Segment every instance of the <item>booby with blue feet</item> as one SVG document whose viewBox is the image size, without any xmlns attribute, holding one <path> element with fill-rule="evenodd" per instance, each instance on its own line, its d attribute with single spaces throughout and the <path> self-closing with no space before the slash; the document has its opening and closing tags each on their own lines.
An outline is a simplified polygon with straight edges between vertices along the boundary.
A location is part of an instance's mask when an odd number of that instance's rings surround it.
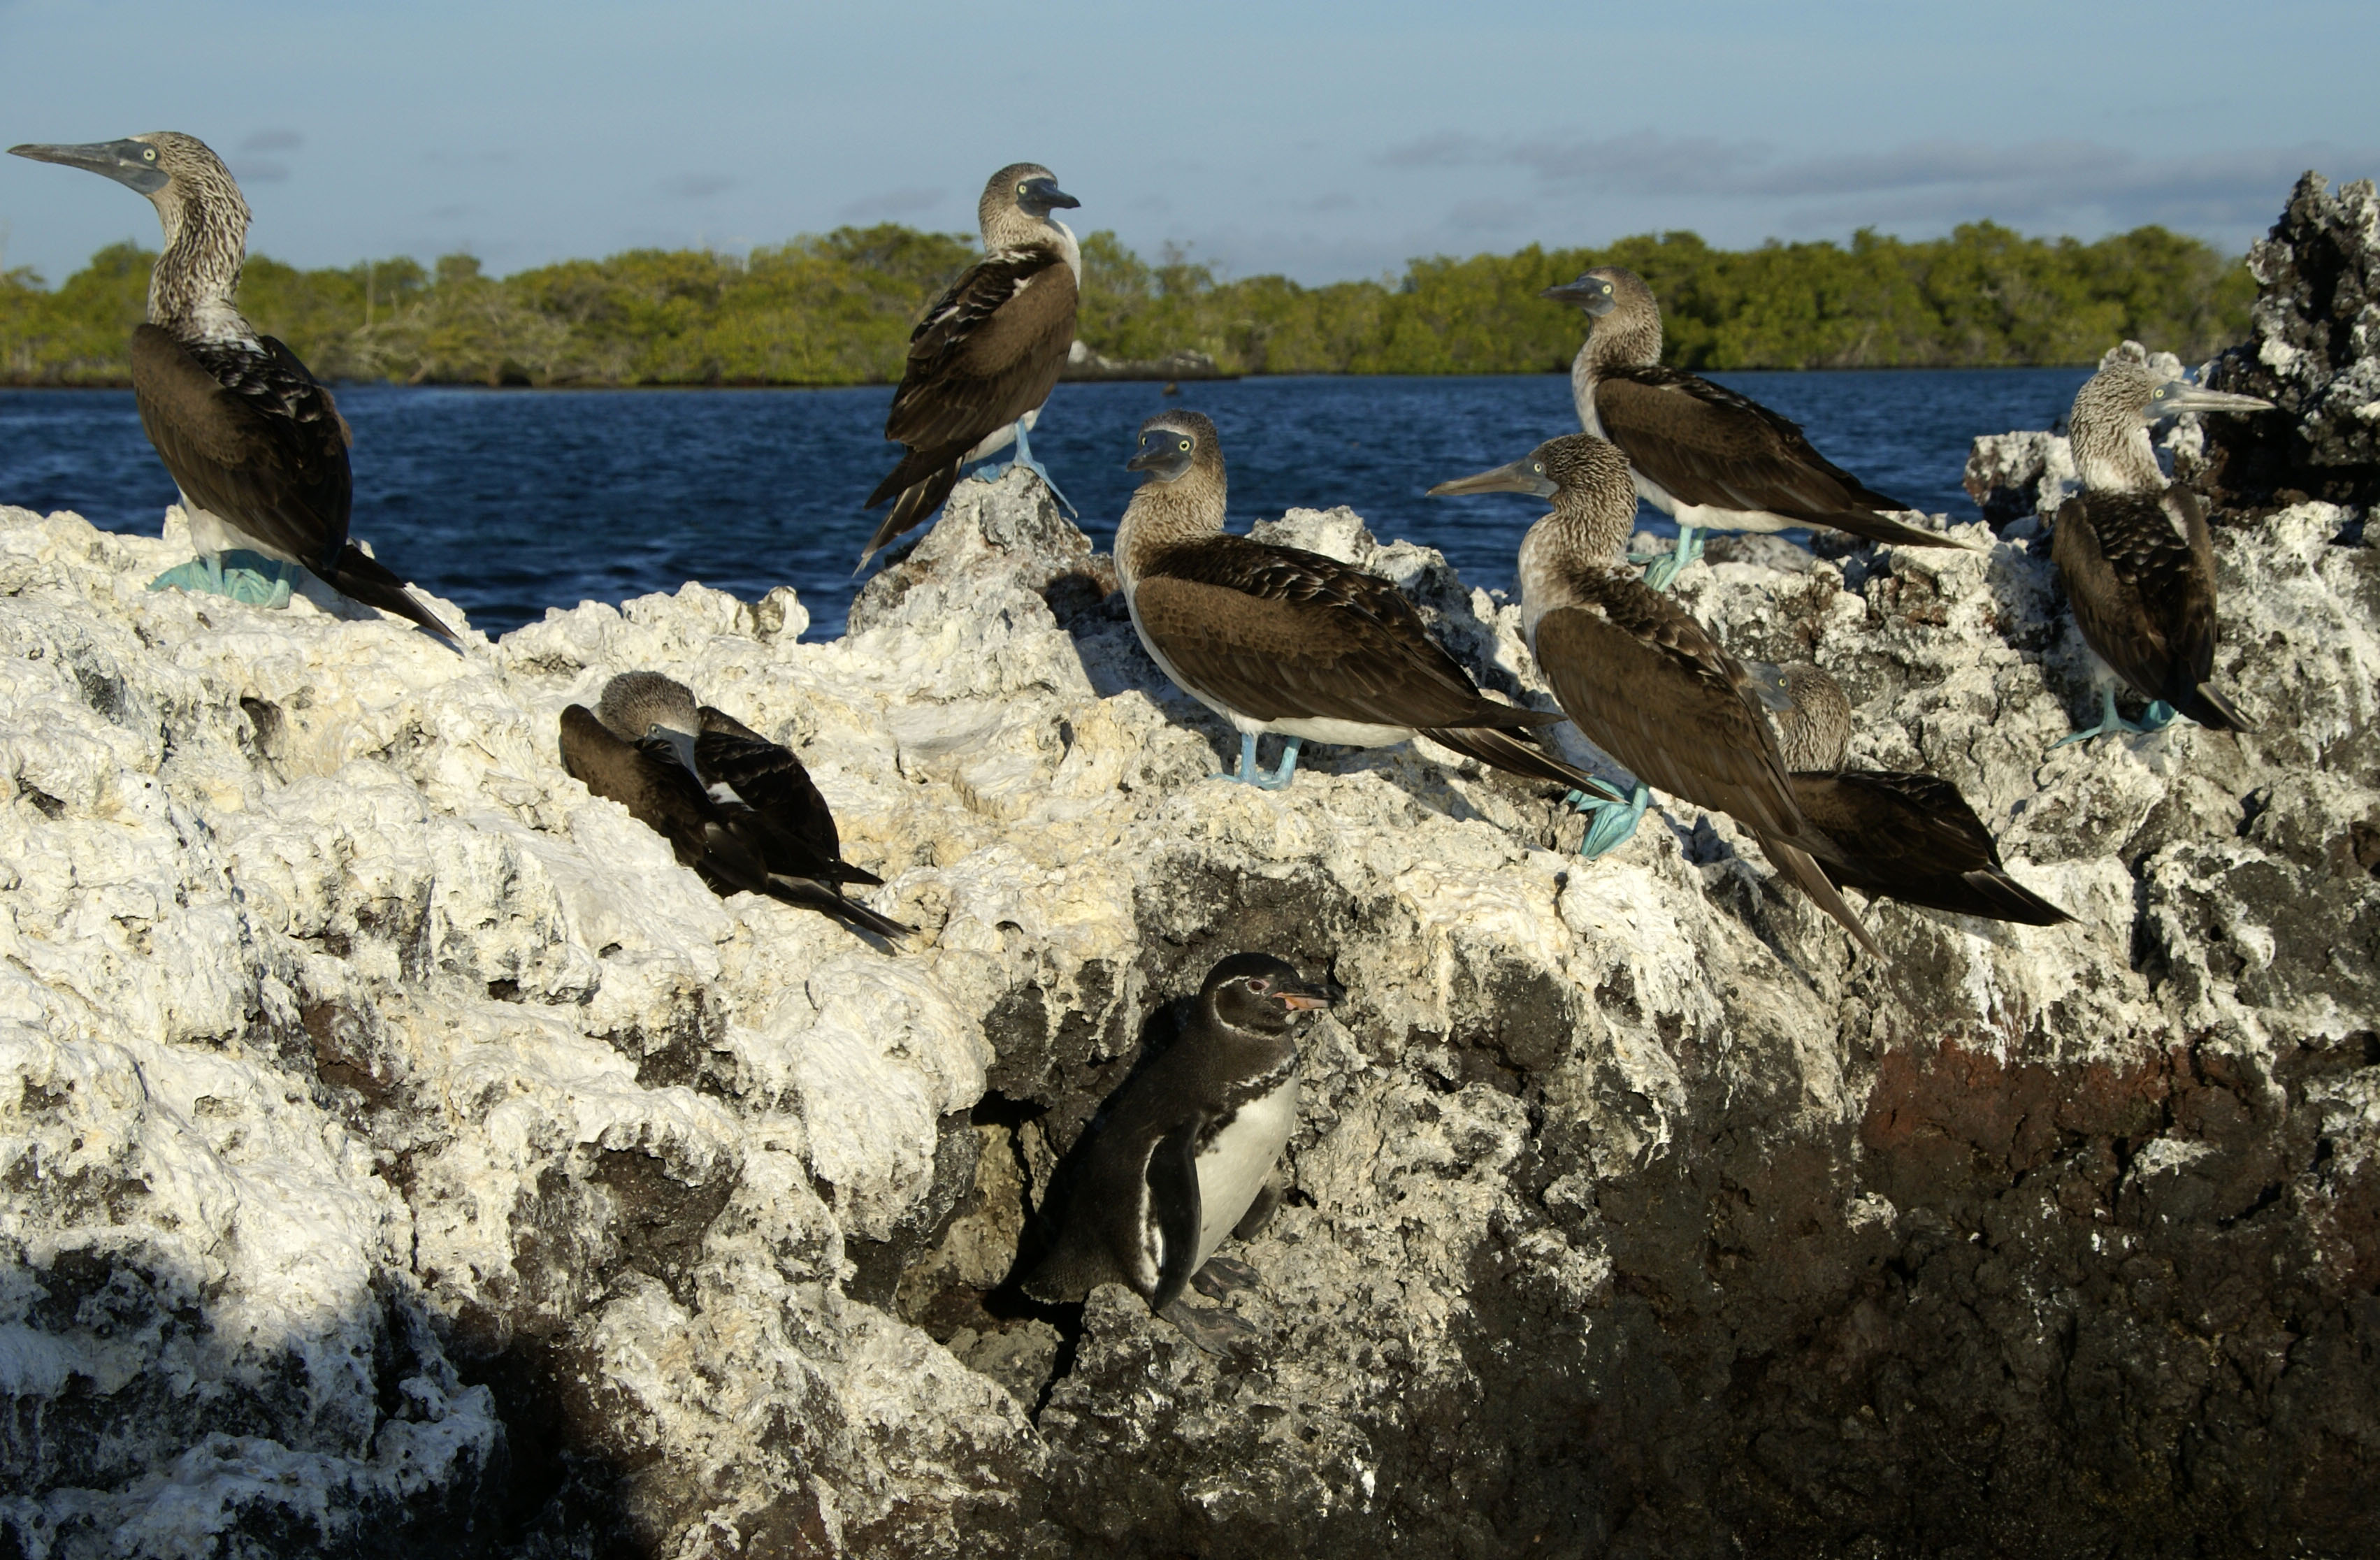
<svg viewBox="0 0 2380 1560">
<path fill-rule="evenodd" d="M 1675 601 L 1656 591 L 1628 564 L 1624 550 L 1638 496 L 1623 453 L 1592 433 L 1548 441 L 1521 461 L 1432 488 L 1437 496 L 1514 490 L 1551 500 L 1551 511 L 1529 527 L 1518 554 L 1524 633 L 1559 705 L 1591 742 L 1638 778 L 1626 803 L 1586 798 L 1586 805 L 1624 819 L 1624 828 L 1590 834 L 1590 842 L 1607 850 L 1631 834 L 1655 787 L 1732 817 L 1757 835 L 1775 866 L 1879 959 L 1882 952 L 1813 856 L 1831 844 L 1802 816 L 1786 765 L 1751 672 Z"/>
<path fill-rule="evenodd" d="M 1293 964 L 1266 953 L 1240 953 L 1222 960 L 1208 972 L 1186 1023 L 1169 1047 L 1131 1077 L 1091 1130 L 1050 1250 L 1021 1284 L 1026 1295 L 1054 1304 L 1082 1300 L 1099 1282 L 1122 1282 L 1208 1348 L 1223 1337 L 1220 1329 L 1177 1300 L 1227 1237 L 1250 1238 L 1278 1205 L 1272 1171 L 1298 1120 L 1301 1028 L 1338 995 L 1328 983 L 1307 982 Z"/>
<path fill-rule="evenodd" d="M 1889 517 L 1911 507 L 1874 490 L 1818 453 L 1796 424 L 1748 398 L 1694 374 L 1661 366 L 1662 323 L 1658 302 L 1639 275 L 1621 267 L 1597 267 L 1539 296 L 1583 308 L 1590 330 L 1572 364 L 1573 398 L 1582 427 L 1626 453 L 1635 491 L 1680 526 L 1677 549 L 1652 561 L 1645 578 L 1657 589 L 1666 589 L 1702 551 L 1701 531 L 1773 532 L 1803 527 L 1833 528 L 1885 544 L 1964 548 L 1960 540 Z"/>
<path fill-rule="evenodd" d="M 2102 717 L 2099 724 L 2061 740 L 2059 746 L 2119 731 L 2152 732 L 2168 724 L 2178 712 L 2212 730 L 2247 730 L 2248 721 L 2211 681 L 2217 634 L 2216 574 L 2204 501 L 2186 488 L 2168 482 L 2155 456 L 2148 428 L 2166 417 L 2205 412 L 2251 413 L 2274 409 L 2271 403 L 2161 377 L 2136 361 L 2120 357 L 2100 369 L 2077 393 L 2070 417 L 2070 442 L 2083 490 L 2061 503 L 2053 522 L 2052 556 L 2082 637 L 2092 653 Z M 2151 702 L 2140 723 L 2126 720 L 2115 709 L 2116 680 Z"/>
<path fill-rule="evenodd" d="M 1082 268 L 1080 246 L 1072 230 L 1050 212 L 1080 206 L 1040 164 L 1019 162 L 994 173 L 978 204 L 983 254 L 930 307 L 913 333 L 903 377 L 887 417 L 885 437 L 907 446 L 903 459 L 871 493 L 865 507 L 893 502 L 861 555 L 860 568 L 887 543 L 938 512 L 966 466 L 1015 443 L 1014 465 L 1032 471 L 1066 504 L 1048 473 L 1032 456 L 1027 434 L 1054 387 L 1074 343 Z"/>
<path fill-rule="evenodd" d="M 1544 753 L 1519 734 L 1562 718 L 1491 700 L 1429 633 L 1414 605 L 1390 583 L 1335 559 L 1225 533 L 1226 470 L 1214 424 L 1200 413 L 1174 410 L 1145 421 L 1127 469 L 1147 474 L 1120 523 L 1113 553 L 1133 623 L 1149 656 L 1174 683 L 1231 722 L 1243 738 L 1237 780 L 1269 790 L 1290 784 L 1304 741 L 1376 748 L 1407 741 L 1417 734 L 1518 776 L 1577 789 L 1595 783 L 1590 776 Z M 1288 738 L 1275 769 L 1257 765 L 1257 739 L 1267 732 Z"/>
<path fill-rule="evenodd" d="M 2067 923 L 2073 917 L 2019 883 L 2005 870 L 1993 837 L 1951 780 L 1927 773 L 1843 768 L 1852 728 L 1852 705 L 1838 681 L 1815 665 L 1751 663 L 1756 692 L 1769 713 L 1800 811 L 1826 844 L 1812 844 L 1813 855 L 1836 886 L 1924 907 L 1986 919 L 2041 925 Z"/>
<path fill-rule="evenodd" d="M 250 212 L 231 173 L 204 143 L 184 133 L 158 132 L 92 145 L 16 145 L 12 154 L 102 174 L 150 199 L 161 220 L 164 246 L 151 272 L 146 320 L 133 331 L 130 357 L 133 389 L 144 429 L 176 485 L 200 557 L 152 581 L 152 590 L 177 587 L 270 607 L 286 606 L 302 567 L 347 598 L 403 617 L 459 647 L 455 635 L 390 571 L 349 538 L 352 490 L 349 429 L 329 392 L 284 343 L 258 332 L 235 307 Z"/>
</svg>

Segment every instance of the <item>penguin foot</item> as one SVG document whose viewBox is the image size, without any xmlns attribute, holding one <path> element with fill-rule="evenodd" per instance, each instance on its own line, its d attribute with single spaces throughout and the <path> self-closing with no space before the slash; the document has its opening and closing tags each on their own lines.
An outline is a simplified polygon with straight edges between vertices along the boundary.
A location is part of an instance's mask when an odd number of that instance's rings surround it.
<svg viewBox="0 0 2380 1560">
<path fill-rule="evenodd" d="M 1260 1280 L 1259 1276 L 1250 1265 L 1237 1259 L 1218 1255 L 1211 1257 L 1191 1278 L 1191 1284 L 1208 1298 L 1220 1301 L 1238 1290 L 1254 1288 Z"/>
<path fill-rule="evenodd" d="M 1261 1330 L 1236 1313 L 1226 1310 L 1196 1308 L 1178 1299 L 1160 1313 L 1204 1352 L 1226 1358 L 1245 1358 L 1254 1354 L 1263 1336 Z"/>
<path fill-rule="evenodd" d="M 220 595 L 242 603 L 272 610 L 285 609 L 290 601 L 298 572 L 297 567 L 247 550 L 231 550 L 219 554 L 204 554 L 158 574 L 147 587 L 152 592 L 175 587 L 190 593 Z"/>
<path fill-rule="evenodd" d="M 1594 816 L 1577 851 L 1583 859 L 1594 859 L 1609 853 L 1632 837 L 1650 800 L 1648 788 L 1639 782 L 1626 797 L 1607 782 L 1597 778 L 1591 782 L 1601 794 L 1597 796 L 1574 790 L 1565 796 L 1565 804 L 1582 813 Z"/>
</svg>

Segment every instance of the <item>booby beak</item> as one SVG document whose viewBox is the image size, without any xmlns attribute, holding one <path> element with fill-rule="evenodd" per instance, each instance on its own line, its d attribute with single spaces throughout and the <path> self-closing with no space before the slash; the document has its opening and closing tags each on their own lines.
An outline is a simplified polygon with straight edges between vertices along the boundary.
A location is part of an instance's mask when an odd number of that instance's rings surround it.
<svg viewBox="0 0 2380 1560">
<path fill-rule="evenodd" d="M 1577 306 L 1597 318 L 1609 312 L 1615 307 L 1616 301 L 1611 284 L 1590 274 L 1584 274 L 1572 282 L 1544 288 L 1538 296 L 1548 300 Z"/>
<path fill-rule="evenodd" d="M 2215 391 L 2178 379 L 2162 383 L 2154 391 L 2147 415 L 2153 419 L 2192 413 L 2214 412 L 2248 413 L 2276 409 L 2273 403 L 2260 398 Z"/>
<path fill-rule="evenodd" d="M 155 193 L 170 181 L 170 175 L 157 165 L 157 148 L 137 139 L 128 139 L 109 142 L 79 144 L 23 144 L 9 149 L 10 154 L 95 172 L 123 184 L 146 196 Z"/>
<path fill-rule="evenodd" d="M 1050 210 L 1079 208 L 1081 201 L 1060 189 L 1054 178 L 1044 176 L 1029 180 L 1019 204 L 1038 214 L 1046 214 Z"/>
<path fill-rule="evenodd" d="M 1194 462 L 1195 452 L 1191 436 L 1172 429 L 1158 429 L 1141 432 L 1137 452 L 1124 464 L 1127 471 L 1152 473 L 1160 481 L 1172 482 L 1184 474 Z"/>
<path fill-rule="evenodd" d="M 1519 492 L 1550 498 L 1560 490 L 1558 485 L 1545 474 L 1541 463 L 1534 453 L 1500 467 L 1435 485 L 1427 490 L 1427 496 L 1452 496 L 1495 492 Z"/>
<path fill-rule="evenodd" d="M 1274 994 L 1290 1011 L 1325 1010 L 1345 995 L 1344 990 L 1334 983 L 1326 981 L 1297 986 L 1277 987 Z"/>
</svg>

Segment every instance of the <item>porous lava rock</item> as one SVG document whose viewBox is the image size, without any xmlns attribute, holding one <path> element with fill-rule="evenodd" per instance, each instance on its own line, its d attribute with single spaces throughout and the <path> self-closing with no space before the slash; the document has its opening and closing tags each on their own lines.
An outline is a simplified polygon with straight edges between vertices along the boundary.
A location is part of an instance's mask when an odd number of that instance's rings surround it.
<svg viewBox="0 0 2380 1560">
<path fill-rule="evenodd" d="M 1730 822 L 1666 804 L 1613 855 L 1587 864 L 1560 799 L 1428 748 L 1318 753 L 1276 793 L 1215 780 L 1237 740 L 1147 660 L 1100 560 L 1026 473 L 974 483 L 823 644 L 790 591 L 750 604 L 704 587 L 563 611 L 459 656 L 400 624 L 143 589 L 183 546 L 0 509 L 0 1554 L 713 1555 L 1585 1555 L 2372 1553 L 2380 1378 L 2380 566 L 2350 510 L 2309 499 L 2218 529 L 2223 682 L 2256 726 L 2052 749 L 2094 701 L 2041 535 L 1957 527 L 1979 550 L 1874 549 L 1774 568 L 1757 552 L 1686 570 L 1678 595 L 1742 656 L 1826 664 L 1857 706 L 1853 762 L 1947 775 L 1998 834 L 2010 871 L 2077 918 L 2040 929 L 1867 904 L 1885 965 L 1776 879 Z M 1228 1297 L 1247 1345 L 1210 1354 L 1114 1286 L 1069 1309 L 1019 1303 L 1005 1282 L 1083 1131 L 1216 958 L 1269 949 L 1348 991 L 1312 1028 L 1281 1210 L 1238 1254 L 1258 1280 Z M 921 929 L 899 953 L 773 900 L 713 897 L 655 837 L 560 769 L 557 714 L 629 668 L 663 671 L 805 757 L 880 908 Z M 1395 579 L 1486 684 L 1551 708 L 1512 605 L 1340 509 L 1262 528 Z"/>
</svg>

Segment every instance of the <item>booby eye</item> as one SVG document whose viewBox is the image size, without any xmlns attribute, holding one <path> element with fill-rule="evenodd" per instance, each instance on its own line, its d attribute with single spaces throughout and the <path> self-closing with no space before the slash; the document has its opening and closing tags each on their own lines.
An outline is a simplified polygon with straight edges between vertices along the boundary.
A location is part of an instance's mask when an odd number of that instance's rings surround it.
<svg viewBox="0 0 2380 1560">
<path fill-rule="evenodd" d="M 1545 472 L 1545 467 L 1542 461 L 1533 462 L 1533 470 L 1537 474 L 1542 476 Z"/>
<path fill-rule="evenodd" d="M 144 148 L 142 154 L 144 162 L 154 163 L 157 155 L 154 148 Z"/>
<path fill-rule="evenodd" d="M 1604 294 L 1609 295 L 1613 291 L 1612 286 L 1609 283 L 1606 282 L 1601 284 L 1601 290 Z"/>
<path fill-rule="evenodd" d="M 1028 193 L 1029 186 L 1027 183 L 1020 183 L 1016 187 L 1016 192 L 1019 196 L 1023 196 Z"/>
<path fill-rule="evenodd" d="M 1186 439 L 1178 441 L 1178 449 L 1183 452 L 1189 452 L 1192 448 L 1192 441 Z"/>
</svg>

